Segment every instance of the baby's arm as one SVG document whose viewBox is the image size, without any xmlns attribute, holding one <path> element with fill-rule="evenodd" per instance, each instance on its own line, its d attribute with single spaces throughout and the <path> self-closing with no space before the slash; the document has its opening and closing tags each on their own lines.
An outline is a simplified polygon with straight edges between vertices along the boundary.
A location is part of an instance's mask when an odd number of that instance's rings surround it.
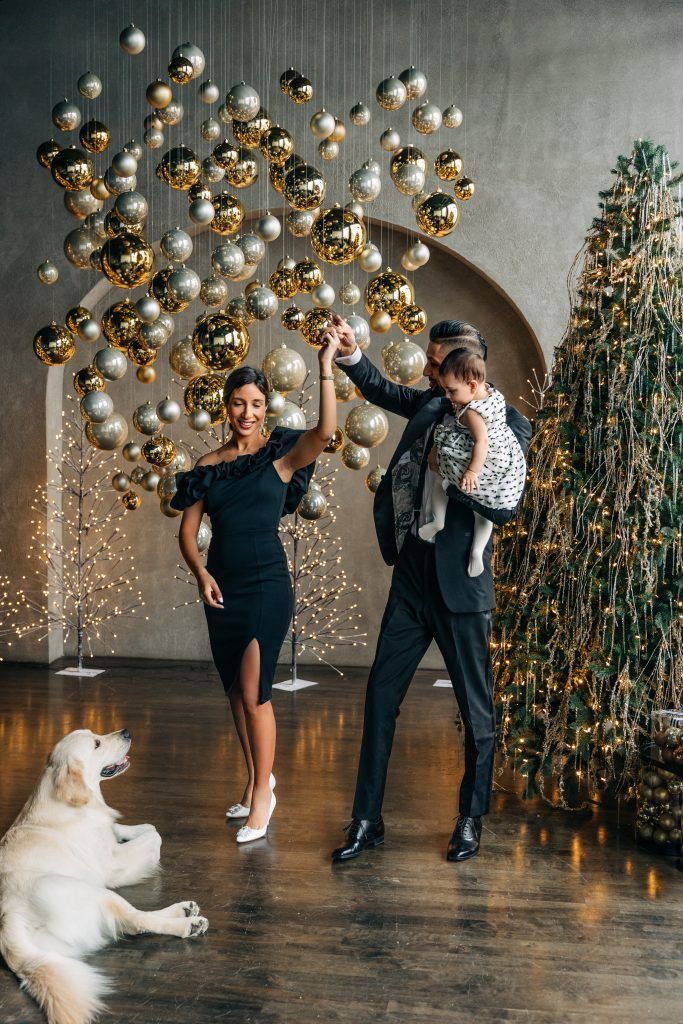
<svg viewBox="0 0 683 1024">
<path fill-rule="evenodd" d="M 463 475 L 460 485 L 468 494 L 478 489 L 478 475 L 483 467 L 488 453 L 488 436 L 486 424 L 483 418 L 476 410 L 469 408 L 462 414 L 461 421 L 471 435 L 474 441 L 470 465 Z"/>
</svg>

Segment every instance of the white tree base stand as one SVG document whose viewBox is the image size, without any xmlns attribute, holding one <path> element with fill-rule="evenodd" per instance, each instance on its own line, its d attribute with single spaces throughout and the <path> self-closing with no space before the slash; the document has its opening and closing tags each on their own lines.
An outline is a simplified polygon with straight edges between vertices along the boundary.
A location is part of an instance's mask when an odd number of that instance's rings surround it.
<svg viewBox="0 0 683 1024">
<path fill-rule="evenodd" d="M 58 671 L 54 674 L 60 674 L 72 676 L 87 677 L 93 677 L 105 672 L 107 670 L 94 668 L 86 668 L 84 667 L 80 669 L 76 666 L 72 666 Z"/>
<path fill-rule="evenodd" d="M 435 681 L 434 686 L 435 687 L 452 688 L 452 683 L 450 678 L 440 678 Z"/>
<path fill-rule="evenodd" d="M 275 688 L 289 692 L 292 692 L 314 686 L 319 684 L 315 681 L 306 680 L 298 677 L 294 679 L 288 679 L 278 683 L 273 683 L 273 688 Z"/>
</svg>

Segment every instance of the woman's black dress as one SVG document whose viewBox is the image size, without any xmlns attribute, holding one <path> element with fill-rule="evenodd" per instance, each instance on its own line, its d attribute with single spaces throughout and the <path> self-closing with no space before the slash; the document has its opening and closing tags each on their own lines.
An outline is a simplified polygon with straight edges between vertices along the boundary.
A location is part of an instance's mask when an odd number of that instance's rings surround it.
<svg viewBox="0 0 683 1024">
<path fill-rule="evenodd" d="M 260 675 L 259 704 L 270 700 L 276 663 L 292 617 L 293 597 L 287 558 L 278 534 L 280 516 L 294 511 L 307 489 L 315 464 L 297 471 L 289 484 L 282 481 L 273 463 L 291 449 L 303 432 L 276 426 L 264 447 L 257 452 L 212 465 L 197 466 L 190 471 L 176 474 L 177 490 L 169 504 L 179 511 L 203 498 L 213 531 L 205 566 L 220 588 L 224 603 L 220 610 L 204 603 L 212 655 L 227 694 L 235 682 L 246 646 L 255 638 L 260 647 Z"/>
</svg>

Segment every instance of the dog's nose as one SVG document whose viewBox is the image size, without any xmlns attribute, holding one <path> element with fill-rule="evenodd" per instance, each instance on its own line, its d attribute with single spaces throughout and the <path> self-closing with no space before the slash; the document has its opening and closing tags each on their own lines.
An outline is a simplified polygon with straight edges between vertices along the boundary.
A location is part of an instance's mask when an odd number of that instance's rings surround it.
<svg viewBox="0 0 683 1024">
<path fill-rule="evenodd" d="M 127 729 L 123 729 L 122 731 L 121 729 L 121 736 L 126 740 L 130 740 L 131 736 L 128 730 Z"/>
</svg>

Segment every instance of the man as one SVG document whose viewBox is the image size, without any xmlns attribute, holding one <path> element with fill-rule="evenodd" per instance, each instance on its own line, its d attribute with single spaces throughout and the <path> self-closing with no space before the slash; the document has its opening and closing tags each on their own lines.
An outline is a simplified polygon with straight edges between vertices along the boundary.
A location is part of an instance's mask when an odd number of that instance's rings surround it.
<svg viewBox="0 0 683 1024">
<path fill-rule="evenodd" d="M 453 410 L 438 382 L 439 365 L 453 348 L 465 348 L 487 357 L 486 345 L 476 327 L 461 321 L 441 321 L 431 328 L 424 374 L 430 386 L 425 391 L 388 382 L 356 345 L 352 329 L 338 316 L 328 329 L 336 332 L 341 342 L 337 361 L 367 400 L 409 421 L 374 498 L 374 519 L 383 560 L 395 568 L 367 686 L 363 733 L 352 817 L 345 844 L 332 852 L 334 862 L 347 861 L 384 842 L 384 826 L 381 813 L 386 777 L 399 708 L 416 669 L 433 638 L 437 643 L 449 672 L 465 731 L 465 769 L 460 789 L 459 814 L 447 851 L 447 860 L 458 862 L 473 856 L 480 850 L 481 817 L 489 811 L 495 744 L 495 719 L 490 653 L 491 611 L 496 602 L 490 565 L 491 541 L 484 551 L 484 573 L 472 578 L 467 573 L 477 495 L 466 495 L 452 483 L 445 488 L 450 498 L 444 527 L 430 542 L 420 539 L 416 530 L 430 519 L 431 474 L 436 471 L 433 435 L 436 424 L 448 419 Z M 508 405 L 507 420 L 525 452 L 531 436 L 531 425 L 520 413 Z"/>
</svg>

